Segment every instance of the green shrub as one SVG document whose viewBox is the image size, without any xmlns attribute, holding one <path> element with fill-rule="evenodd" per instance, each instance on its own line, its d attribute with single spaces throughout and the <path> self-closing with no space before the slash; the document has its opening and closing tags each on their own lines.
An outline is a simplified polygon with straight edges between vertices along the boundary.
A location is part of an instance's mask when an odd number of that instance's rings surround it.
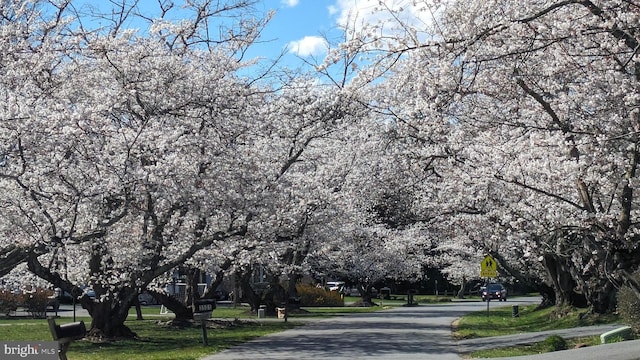
<svg viewBox="0 0 640 360">
<path fill-rule="evenodd" d="M 566 340 L 562 337 L 557 335 L 552 335 L 547 338 L 544 343 L 546 348 L 547 347 L 549 351 L 553 351 L 566 350 L 567 348 L 567 344 Z"/>
<path fill-rule="evenodd" d="M 342 297 L 338 292 L 332 291 L 328 291 L 324 289 L 309 285 L 297 284 L 296 288 L 300 301 L 301 306 L 344 306 L 344 301 Z"/>
<path fill-rule="evenodd" d="M 636 334 L 640 333 L 640 299 L 630 287 L 623 287 L 618 291 L 617 298 L 617 311 L 624 322 L 633 329 Z"/>
</svg>

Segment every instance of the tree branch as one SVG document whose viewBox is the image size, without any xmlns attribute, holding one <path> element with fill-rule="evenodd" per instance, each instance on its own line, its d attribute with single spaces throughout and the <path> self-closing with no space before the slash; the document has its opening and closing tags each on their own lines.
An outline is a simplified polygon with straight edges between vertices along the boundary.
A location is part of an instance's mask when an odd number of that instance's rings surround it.
<svg viewBox="0 0 640 360">
<path fill-rule="evenodd" d="M 568 204 L 579 209 L 585 210 L 585 207 L 577 203 L 556 194 L 554 194 L 545 190 L 534 187 L 514 179 L 512 180 L 505 180 L 502 176 L 498 175 L 494 175 L 495 178 L 501 181 L 513 184 L 520 186 L 524 188 L 555 199 Z"/>
</svg>

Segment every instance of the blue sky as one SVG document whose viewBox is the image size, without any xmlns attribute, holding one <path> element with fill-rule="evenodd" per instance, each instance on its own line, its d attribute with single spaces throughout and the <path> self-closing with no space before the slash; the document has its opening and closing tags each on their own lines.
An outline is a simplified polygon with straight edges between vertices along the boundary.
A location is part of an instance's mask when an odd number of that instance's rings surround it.
<svg viewBox="0 0 640 360">
<path fill-rule="evenodd" d="M 260 0 L 257 6 L 258 12 L 265 14 L 273 9 L 276 14 L 264 30 L 260 39 L 246 55 L 245 59 L 251 58 L 274 59 L 283 52 L 287 52 L 280 65 L 296 68 L 303 63 L 300 57 L 307 59 L 311 63 L 322 62 L 328 48 L 327 39 L 335 43 L 344 40 L 343 28 L 348 21 L 350 27 L 360 28 L 362 24 L 381 23 L 389 19 L 384 12 L 373 13 L 375 9 L 392 9 L 397 11 L 396 16 L 407 22 L 413 23 L 417 20 L 426 23 L 434 15 L 427 9 L 434 0 L 410 0 Z M 109 16 L 112 3 L 105 0 L 74 0 L 73 4 L 86 11 L 97 9 Z M 158 0 L 138 0 L 137 10 L 152 18 L 158 9 Z M 173 0 L 176 6 L 190 0 Z M 392 30 L 393 25 L 387 24 L 383 27 L 386 31 Z M 136 28 L 135 23 L 129 25 Z M 102 22 L 97 20 L 98 25 Z"/>
<path fill-rule="evenodd" d="M 328 48 L 322 36 L 338 36 L 342 33 L 338 29 L 341 15 L 345 7 L 353 6 L 358 3 L 377 3 L 377 0 L 259 0 L 256 8 L 257 12 L 265 14 L 272 10 L 276 13 L 271 21 L 262 33 L 261 42 L 252 48 L 248 56 L 252 58 L 257 57 L 270 59 L 278 56 L 283 50 L 288 49 L 288 54 L 283 60 L 287 63 L 295 63 L 298 55 L 303 57 L 314 56 L 321 60 Z M 88 14 L 97 11 L 109 18 L 113 4 L 117 5 L 121 1 L 110 2 L 106 0 L 73 0 L 72 4 L 82 13 Z M 136 9 L 140 12 L 151 18 L 159 15 L 158 6 L 158 0 L 138 0 Z M 174 6 L 171 17 L 175 18 L 180 16 L 179 8 L 186 0 L 173 0 Z M 109 21 L 95 20 L 91 22 L 97 26 L 109 26 Z M 141 25 L 131 22 L 126 25 L 136 28 Z"/>
<path fill-rule="evenodd" d="M 308 58 L 313 57 L 321 62 L 326 53 L 327 47 L 325 37 L 333 41 L 340 41 L 345 39 L 342 30 L 347 22 L 350 27 L 361 28 L 362 24 L 385 23 L 384 30 L 390 32 L 397 28 L 397 23 L 394 22 L 386 11 L 374 11 L 377 9 L 397 11 L 396 16 L 404 22 L 415 25 L 419 28 L 425 28 L 432 23 L 434 17 L 437 12 L 432 0 L 415 1 L 411 0 L 264 0 L 260 2 L 264 10 L 272 9 L 276 11 L 275 15 L 271 22 L 265 29 L 261 40 L 269 42 L 257 45 L 248 55 L 252 57 L 262 57 L 271 58 L 278 55 L 283 49 L 287 49 L 287 54 L 283 60 L 286 66 L 301 62 L 298 57 Z"/>
<path fill-rule="evenodd" d="M 331 0 L 265 0 L 263 6 L 276 11 L 274 17 L 263 33 L 263 40 L 273 39 L 274 48 L 281 48 L 288 47 L 291 52 L 298 52 L 303 56 L 320 54 L 327 48 L 322 42 L 322 35 L 329 32 L 335 32 L 337 25 L 336 15 L 332 11 L 335 1 Z"/>
<path fill-rule="evenodd" d="M 341 17 L 345 8 L 345 3 L 352 2 L 354 5 L 359 2 L 366 2 L 370 0 L 262 0 L 261 5 L 263 11 L 274 10 L 275 14 L 272 20 L 263 31 L 261 39 L 262 43 L 258 44 L 248 53 L 250 57 L 272 58 L 279 55 L 283 51 L 287 51 L 283 60 L 285 65 L 294 67 L 302 62 L 299 57 L 308 58 L 312 57 L 321 61 L 326 53 L 328 46 L 326 40 L 342 39 L 342 32 L 340 28 Z"/>
</svg>

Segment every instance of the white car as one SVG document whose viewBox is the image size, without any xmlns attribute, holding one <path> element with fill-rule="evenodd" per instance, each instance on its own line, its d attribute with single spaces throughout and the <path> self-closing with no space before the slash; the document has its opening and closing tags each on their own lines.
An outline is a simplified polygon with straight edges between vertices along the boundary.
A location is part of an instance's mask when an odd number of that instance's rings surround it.
<svg viewBox="0 0 640 360">
<path fill-rule="evenodd" d="M 330 281 L 326 283 L 326 288 L 330 291 L 338 291 L 344 287 L 345 286 L 345 282 L 341 281 Z"/>
</svg>

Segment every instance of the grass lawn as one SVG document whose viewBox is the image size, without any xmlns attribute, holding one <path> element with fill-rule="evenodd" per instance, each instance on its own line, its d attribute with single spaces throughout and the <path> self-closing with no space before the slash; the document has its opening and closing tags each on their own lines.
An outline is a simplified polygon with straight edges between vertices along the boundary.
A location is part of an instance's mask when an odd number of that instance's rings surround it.
<svg viewBox="0 0 640 360">
<path fill-rule="evenodd" d="M 236 326 L 207 330 L 208 346 L 202 346 L 202 330 L 198 327 L 178 329 L 165 327 L 158 324 L 156 320 L 145 320 L 143 321 L 128 321 L 127 325 L 140 336 L 140 340 L 128 340 L 99 344 L 83 341 L 73 343 L 69 352 L 69 358 L 79 360 L 116 359 L 193 360 L 223 350 L 230 347 L 267 334 L 284 330 L 296 325 L 290 322 L 242 323 Z"/>
<path fill-rule="evenodd" d="M 602 324 L 609 324 L 619 322 L 619 318 L 615 315 L 593 315 L 579 316 L 585 313 L 585 309 L 576 309 L 565 311 L 563 316 L 557 316 L 554 307 L 539 310 L 535 310 L 537 305 L 532 305 L 519 308 L 519 317 L 512 318 L 512 308 L 508 306 L 491 308 L 489 312 L 485 311 L 474 312 L 463 317 L 456 324 L 453 336 L 458 339 L 463 339 L 479 337 L 488 337 L 515 334 L 525 332 L 533 332 Z"/>
<path fill-rule="evenodd" d="M 229 319 L 227 326 L 216 328 L 209 328 L 207 332 L 208 338 L 208 346 L 202 346 L 202 332 L 200 327 L 182 328 L 166 327 L 160 323 L 169 319 L 169 317 L 157 317 L 151 320 L 128 320 L 125 324 L 140 336 L 140 340 L 127 340 L 105 343 L 93 343 L 85 340 L 77 341 L 72 344 L 68 353 L 69 359 L 88 360 L 98 359 L 117 360 L 125 359 L 186 360 L 194 360 L 238 344 L 267 334 L 284 330 L 296 326 L 296 322 L 260 322 L 248 320 L 237 322 Z M 46 319 L 12 319 L 10 320 L 0 320 L 0 339 L 7 340 L 52 341 Z M 72 322 L 72 318 L 58 318 L 57 324 Z M 88 327 L 91 319 L 78 317 L 77 321 L 83 320 Z"/>
<path fill-rule="evenodd" d="M 256 314 L 251 312 L 249 308 L 247 307 L 218 306 L 213 312 L 213 317 L 218 318 L 227 318 L 232 319 L 236 318 L 241 319 L 255 318 Z M 148 318 L 150 319 L 167 317 L 167 314 L 161 314 L 161 308 L 158 304 L 157 306 L 145 306 L 141 307 L 143 318 Z M 129 311 L 129 316 L 135 318 L 136 314 L 135 308 L 131 308 Z"/>
<path fill-rule="evenodd" d="M 455 323 L 453 337 L 459 339 L 507 335 L 528 332 L 533 332 L 602 324 L 618 323 L 620 319 L 615 315 L 585 315 L 585 309 L 573 309 L 564 311 L 562 316 L 558 316 L 554 307 L 535 311 L 536 305 L 520 307 L 519 317 L 512 318 L 512 307 L 501 307 L 491 308 L 489 312 L 483 311 L 468 314 Z M 535 354 L 554 351 L 545 341 L 534 344 L 500 348 L 473 352 L 468 356 L 476 358 L 510 357 Z M 579 344 L 590 346 L 601 344 L 598 336 L 584 338 L 566 339 L 568 349 L 573 348 Z"/>
<path fill-rule="evenodd" d="M 129 359 L 134 360 L 150 359 L 157 360 L 194 360 L 264 335 L 285 330 L 301 324 L 308 317 L 324 317 L 381 310 L 381 307 L 321 307 L 305 308 L 303 312 L 291 314 L 289 322 L 279 321 L 254 321 L 257 316 L 246 307 L 218 307 L 213 312 L 214 319 L 228 319 L 215 322 L 224 323 L 219 327 L 207 329 L 208 346 L 202 346 L 202 332 L 199 326 L 188 328 L 167 327 L 163 324 L 172 318 L 171 314 L 160 314 L 160 306 L 142 306 L 143 320 L 136 320 L 136 313 L 133 307 L 126 325 L 139 336 L 140 340 L 126 340 L 104 343 L 94 343 L 84 340 L 73 342 L 68 353 L 69 359 L 88 360 L 100 359 L 113 360 Z M 0 320 L 0 340 L 52 341 L 47 322 L 43 319 L 14 318 Z M 55 320 L 59 324 L 73 322 L 72 317 L 62 317 Z M 84 321 L 88 328 L 91 321 L 89 317 L 77 317 L 76 321 Z"/>
<path fill-rule="evenodd" d="M 476 351 L 470 354 L 471 357 L 476 358 L 489 358 L 512 357 L 528 355 L 532 355 L 554 351 L 546 342 L 538 342 L 538 343 L 493 349 Z M 582 346 L 593 346 L 601 344 L 599 336 L 590 337 L 566 339 L 567 345 L 567 349 L 575 348 L 579 344 Z"/>
</svg>

